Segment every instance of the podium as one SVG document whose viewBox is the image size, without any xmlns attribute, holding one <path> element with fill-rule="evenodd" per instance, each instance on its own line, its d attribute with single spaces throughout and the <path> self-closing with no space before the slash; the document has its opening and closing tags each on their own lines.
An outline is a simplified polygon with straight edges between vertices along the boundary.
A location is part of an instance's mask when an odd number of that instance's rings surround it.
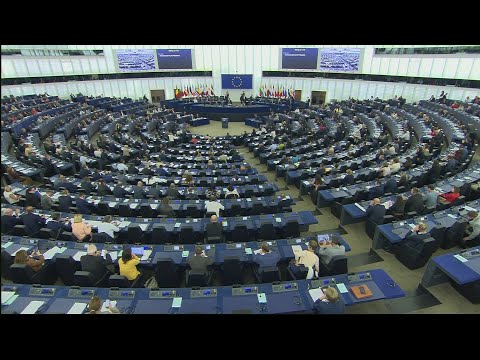
<svg viewBox="0 0 480 360">
<path fill-rule="evenodd" d="M 227 118 L 222 118 L 221 120 L 222 124 L 222 128 L 228 128 L 229 119 Z"/>
</svg>

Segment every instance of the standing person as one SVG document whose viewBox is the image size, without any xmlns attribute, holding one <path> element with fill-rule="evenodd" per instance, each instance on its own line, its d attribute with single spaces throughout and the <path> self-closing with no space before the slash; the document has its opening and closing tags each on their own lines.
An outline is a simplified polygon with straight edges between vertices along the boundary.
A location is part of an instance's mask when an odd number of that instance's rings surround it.
<svg viewBox="0 0 480 360">
<path fill-rule="evenodd" d="M 292 271 L 294 275 L 299 275 L 300 271 L 299 265 L 304 265 L 309 271 L 306 278 L 310 278 L 314 276 L 316 270 L 317 275 L 319 271 L 319 257 L 314 253 L 318 247 L 318 242 L 315 240 L 310 240 L 308 244 L 307 250 L 304 250 L 294 253 L 295 257 L 294 261 L 290 263 L 289 267 L 291 271 Z"/>
<path fill-rule="evenodd" d="M 371 205 L 367 208 L 366 212 L 368 219 L 376 223 L 377 224 L 382 224 L 385 216 L 386 210 L 384 206 L 380 204 L 380 200 L 379 198 L 375 198 L 371 201 Z"/>
</svg>

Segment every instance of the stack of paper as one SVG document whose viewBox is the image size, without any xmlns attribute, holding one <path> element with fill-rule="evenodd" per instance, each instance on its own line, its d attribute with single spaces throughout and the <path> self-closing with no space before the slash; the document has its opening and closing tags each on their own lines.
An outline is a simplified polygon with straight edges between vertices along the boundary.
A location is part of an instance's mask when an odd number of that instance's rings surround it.
<svg viewBox="0 0 480 360">
<path fill-rule="evenodd" d="M 300 245 L 292 245 L 292 250 L 294 253 L 295 254 L 304 250 L 302 248 Z"/>
<path fill-rule="evenodd" d="M 85 309 L 87 305 L 86 303 L 79 303 L 77 302 L 73 304 L 73 305 L 67 313 L 68 314 L 82 314 Z"/>
<path fill-rule="evenodd" d="M 310 289 L 309 292 L 310 296 L 311 296 L 313 301 L 315 302 L 316 301 L 321 297 L 325 295 L 324 294 L 321 288 L 317 288 L 313 289 Z"/>
<path fill-rule="evenodd" d="M 30 304 L 19 314 L 35 314 L 38 309 L 44 304 L 44 301 L 31 301 Z"/>
<path fill-rule="evenodd" d="M 43 255 L 45 259 L 45 260 L 49 260 L 53 258 L 55 255 L 60 249 L 59 247 L 55 246 L 54 247 L 46 251 Z"/>
<path fill-rule="evenodd" d="M 15 291 L 2 291 L 1 294 L 1 304 L 4 305 L 5 305 L 8 300 L 15 295 Z"/>
<path fill-rule="evenodd" d="M 152 254 L 152 250 L 144 250 L 144 252 L 141 259 L 142 261 L 146 261 L 150 256 Z"/>
<path fill-rule="evenodd" d="M 260 249 L 258 249 L 252 252 L 255 254 L 262 254 L 263 256 L 262 250 Z M 251 252 L 251 249 L 250 250 Z"/>
<path fill-rule="evenodd" d="M 80 261 L 81 257 L 87 254 L 87 252 L 83 251 L 78 251 L 73 257 L 74 260 L 76 261 Z"/>
</svg>

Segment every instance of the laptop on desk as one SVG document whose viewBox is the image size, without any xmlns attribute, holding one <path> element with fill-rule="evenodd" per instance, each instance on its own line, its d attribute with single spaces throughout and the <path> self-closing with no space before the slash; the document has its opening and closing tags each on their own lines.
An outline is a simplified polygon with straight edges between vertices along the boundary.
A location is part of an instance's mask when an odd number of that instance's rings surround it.
<svg viewBox="0 0 480 360">
<path fill-rule="evenodd" d="M 132 247 L 131 249 L 133 254 L 137 255 L 136 256 L 141 258 L 143 256 L 144 252 L 144 247 L 142 246 L 138 247 Z"/>
</svg>

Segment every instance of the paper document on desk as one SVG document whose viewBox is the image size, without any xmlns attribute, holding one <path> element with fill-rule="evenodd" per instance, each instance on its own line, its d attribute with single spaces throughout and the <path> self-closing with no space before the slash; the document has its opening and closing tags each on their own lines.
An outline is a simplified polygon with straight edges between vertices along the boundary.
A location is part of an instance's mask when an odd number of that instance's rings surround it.
<svg viewBox="0 0 480 360">
<path fill-rule="evenodd" d="M 109 202 L 108 205 L 110 207 L 114 207 L 118 204 L 115 202 Z"/>
<path fill-rule="evenodd" d="M 152 254 L 152 250 L 144 250 L 144 253 L 141 258 L 142 261 L 146 261 L 150 256 Z"/>
<path fill-rule="evenodd" d="M 2 291 L 1 294 L 1 304 L 4 305 L 9 299 L 15 295 L 15 291 Z"/>
<path fill-rule="evenodd" d="M 150 224 L 139 224 L 139 227 L 144 231 L 146 231 L 149 225 Z"/>
<path fill-rule="evenodd" d="M 30 304 L 19 314 L 35 314 L 38 309 L 46 302 L 43 301 L 31 301 Z"/>
<path fill-rule="evenodd" d="M 87 304 L 85 303 L 74 303 L 74 304 L 67 313 L 68 314 L 82 314 L 83 312 L 87 306 Z"/>
<path fill-rule="evenodd" d="M 312 298 L 313 302 L 317 301 L 320 297 L 324 296 L 324 294 L 321 288 L 314 288 L 316 289 L 311 289 L 310 288 L 309 293 Z"/>
<path fill-rule="evenodd" d="M 132 223 L 129 221 L 123 221 L 119 223 L 118 227 L 121 228 L 127 227 Z"/>
<path fill-rule="evenodd" d="M 76 261 L 80 261 L 80 258 L 88 253 L 84 251 L 78 251 L 73 257 L 74 260 Z"/>
<path fill-rule="evenodd" d="M 295 254 L 304 250 L 302 248 L 300 245 L 292 245 L 292 250 L 294 253 Z"/>
<path fill-rule="evenodd" d="M 258 295 L 257 293 L 257 298 L 259 303 L 267 303 L 267 301 L 266 294 L 264 293 L 259 293 Z"/>
<path fill-rule="evenodd" d="M 20 248 L 13 253 L 12 252 L 11 256 L 15 256 L 18 251 L 24 250 L 26 251 L 30 249 L 29 247 L 22 247 Z"/>
<path fill-rule="evenodd" d="M 458 254 L 453 256 L 455 257 L 455 258 L 463 263 L 469 261 L 466 259 L 462 256 Z"/>
<path fill-rule="evenodd" d="M 5 249 L 6 248 L 7 248 L 13 244 L 13 243 L 14 242 L 11 241 L 7 242 L 1 245 L 1 247 Z"/>
<path fill-rule="evenodd" d="M 262 253 L 262 250 L 260 249 L 258 249 L 252 252 L 255 254 L 259 254 Z"/>
<path fill-rule="evenodd" d="M 355 203 L 356 208 L 357 207 L 364 212 L 366 212 L 365 208 L 364 208 L 360 205 L 357 203 Z"/>
<path fill-rule="evenodd" d="M 100 310 L 100 312 L 108 312 L 108 307 L 106 305 L 106 300 L 105 303 L 104 301 Z M 118 301 L 110 301 L 111 306 L 114 307 L 116 306 L 117 302 Z"/>
<path fill-rule="evenodd" d="M 175 297 L 174 299 L 173 297 L 172 306 L 170 307 L 175 308 L 180 308 L 182 303 L 182 297 Z"/>
<path fill-rule="evenodd" d="M 348 293 L 348 289 L 346 287 L 343 283 L 337 283 L 336 285 L 340 292 L 341 293 Z"/>
<path fill-rule="evenodd" d="M 478 211 L 476 209 L 469 206 L 464 206 L 464 209 L 467 211 L 476 211 L 474 212 Z"/>
<path fill-rule="evenodd" d="M 53 258 L 55 255 L 60 249 L 58 246 L 54 246 L 54 247 L 46 251 L 43 255 L 45 259 L 45 260 L 49 260 Z"/>
<path fill-rule="evenodd" d="M 252 249 L 248 247 L 246 248 L 245 249 L 245 253 L 248 255 L 252 255 Z M 255 254 L 257 254 L 257 251 L 259 250 L 255 250 Z"/>
<path fill-rule="evenodd" d="M 113 252 L 108 252 L 108 253 L 111 257 L 112 261 L 115 261 L 117 258 L 117 252 L 115 251 L 111 251 Z M 102 258 L 103 256 L 105 260 L 106 258 L 106 252 L 104 251 L 102 251 Z"/>
</svg>

